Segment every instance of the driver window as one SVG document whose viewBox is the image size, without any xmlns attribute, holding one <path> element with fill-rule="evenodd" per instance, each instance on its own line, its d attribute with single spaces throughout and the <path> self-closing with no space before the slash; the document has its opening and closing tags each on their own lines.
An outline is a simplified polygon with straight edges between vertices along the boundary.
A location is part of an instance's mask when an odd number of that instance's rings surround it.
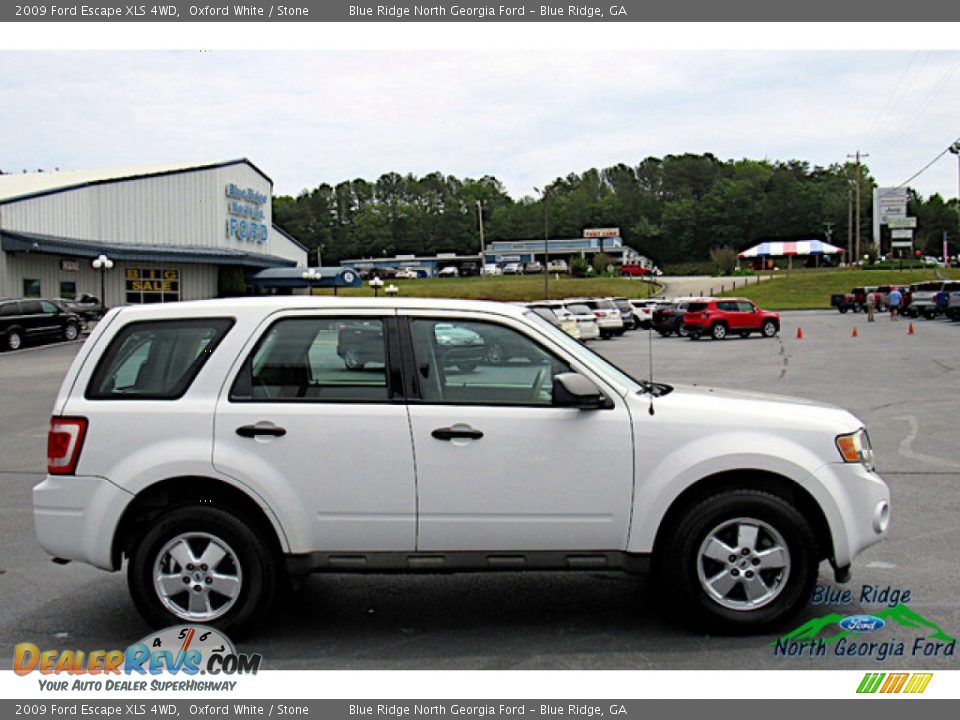
<svg viewBox="0 0 960 720">
<path fill-rule="evenodd" d="M 485 322 L 443 319 L 414 319 L 411 324 L 422 399 L 429 402 L 464 404 L 479 404 L 552 405 L 553 376 L 571 371 L 569 366 L 525 335 L 505 326 Z"/>
</svg>

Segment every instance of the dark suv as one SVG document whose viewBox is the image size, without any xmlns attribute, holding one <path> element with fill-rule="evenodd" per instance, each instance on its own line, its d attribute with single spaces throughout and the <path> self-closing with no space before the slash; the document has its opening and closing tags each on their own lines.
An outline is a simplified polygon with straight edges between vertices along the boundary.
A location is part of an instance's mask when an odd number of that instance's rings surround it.
<svg viewBox="0 0 960 720">
<path fill-rule="evenodd" d="M 17 350 L 26 342 L 62 339 L 73 341 L 80 335 L 81 319 L 77 314 L 65 310 L 53 301 L 37 299 L 21 299 L 19 300 L 0 300 L 0 347 L 11 350 Z"/>
</svg>

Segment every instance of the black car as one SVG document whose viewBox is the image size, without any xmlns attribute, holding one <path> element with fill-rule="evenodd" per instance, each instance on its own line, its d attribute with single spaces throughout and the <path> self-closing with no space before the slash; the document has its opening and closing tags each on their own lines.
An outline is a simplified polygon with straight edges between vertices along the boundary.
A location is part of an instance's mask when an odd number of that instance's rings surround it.
<svg viewBox="0 0 960 720">
<path fill-rule="evenodd" d="M 687 331 L 684 325 L 684 319 L 687 309 L 688 303 L 684 302 L 682 303 L 670 303 L 659 305 L 654 309 L 652 316 L 652 326 L 661 336 L 666 337 L 672 334 L 676 334 L 682 337 L 687 337 Z"/>
<path fill-rule="evenodd" d="M 611 299 L 620 312 L 622 320 L 626 329 L 637 330 L 640 326 L 640 320 L 634 312 L 633 306 L 626 297 L 615 297 Z"/>
<path fill-rule="evenodd" d="M 4 349 L 15 350 L 30 342 L 46 342 L 62 339 L 70 341 L 74 340 L 79 336 L 82 325 L 82 321 L 78 315 L 63 308 L 51 300 L 36 299 L 0 300 L 0 344 Z"/>
</svg>

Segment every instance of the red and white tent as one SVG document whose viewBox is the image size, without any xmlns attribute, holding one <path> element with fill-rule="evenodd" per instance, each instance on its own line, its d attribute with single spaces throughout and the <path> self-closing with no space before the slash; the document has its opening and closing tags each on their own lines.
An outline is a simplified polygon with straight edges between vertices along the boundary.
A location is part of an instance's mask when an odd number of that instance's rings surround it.
<svg viewBox="0 0 960 720">
<path fill-rule="evenodd" d="M 799 255 L 803 256 L 823 254 L 836 254 L 845 252 L 842 248 L 817 240 L 803 240 L 801 241 L 783 241 L 763 242 L 738 254 L 738 257 L 748 258 L 755 257 L 778 257 Z"/>
</svg>

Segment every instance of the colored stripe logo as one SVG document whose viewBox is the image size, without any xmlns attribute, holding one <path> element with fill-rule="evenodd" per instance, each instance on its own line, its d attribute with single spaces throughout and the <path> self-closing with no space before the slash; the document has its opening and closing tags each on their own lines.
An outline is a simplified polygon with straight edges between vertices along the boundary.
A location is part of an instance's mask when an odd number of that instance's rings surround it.
<svg viewBox="0 0 960 720">
<path fill-rule="evenodd" d="M 872 694 L 876 693 L 891 694 L 901 693 L 906 694 L 919 694 L 924 692 L 933 676 L 933 673 L 866 673 L 857 689 L 857 694 Z"/>
</svg>

